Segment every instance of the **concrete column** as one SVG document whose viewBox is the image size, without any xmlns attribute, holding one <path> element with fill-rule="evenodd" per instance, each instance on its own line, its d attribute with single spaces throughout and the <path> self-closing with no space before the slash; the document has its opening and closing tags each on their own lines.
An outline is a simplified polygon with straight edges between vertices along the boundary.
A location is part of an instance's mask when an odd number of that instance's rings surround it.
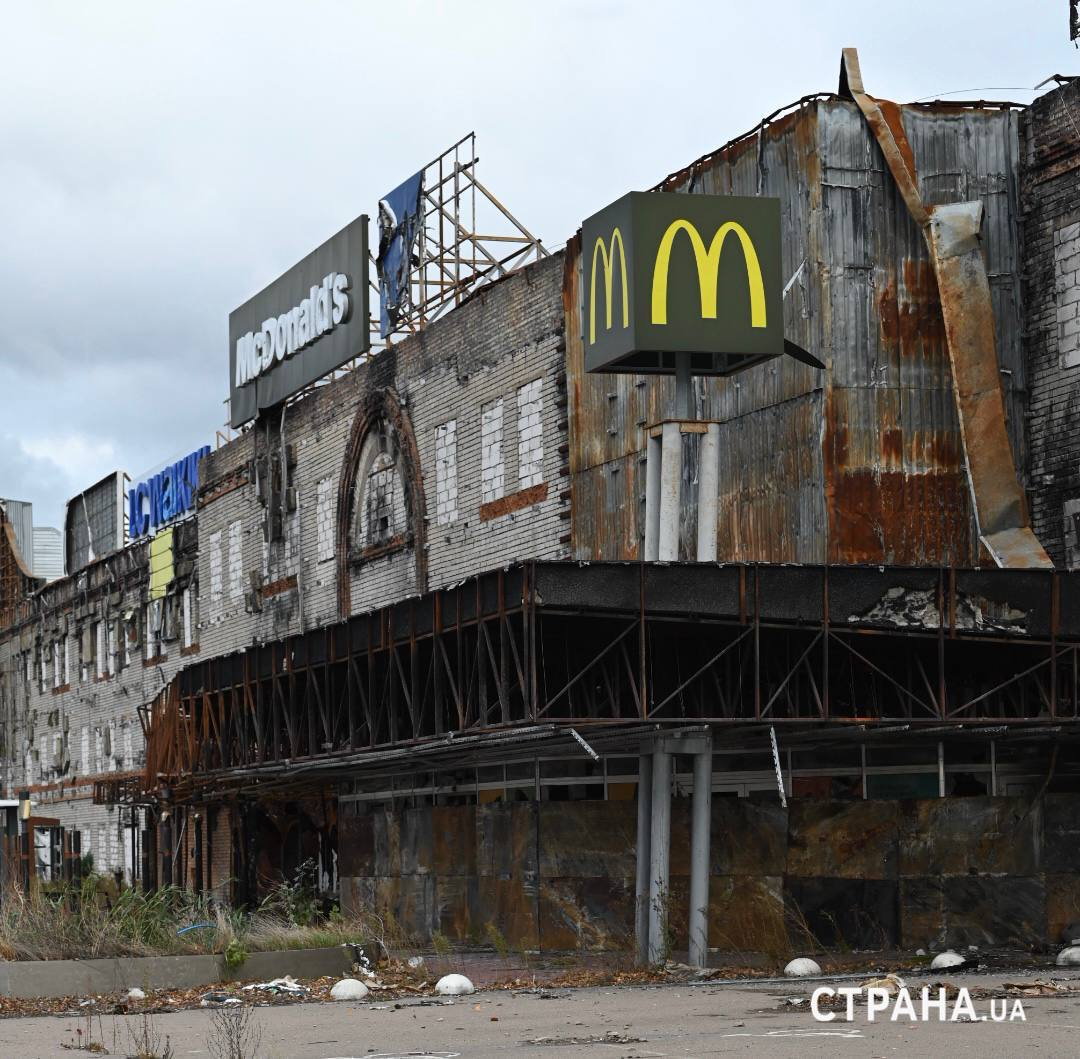
<svg viewBox="0 0 1080 1059">
<path fill-rule="evenodd" d="M 694 755 L 692 807 L 689 930 L 689 965 L 696 967 L 705 967 L 707 963 L 711 809 L 712 756 L 711 748 Z"/>
<path fill-rule="evenodd" d="M 662 428 L 662 439 L 658 557 L 660 561 L 676 561 L 678 557 L 682 463 L 682 440 L 678 422 L 666 422 Z"/>
<path fill-rule="evenodd" d="M 698 562 L 715 562 L 717 557 L 717 534 L 720 432 L 718 423 L 710 423 L 705 434 L 701 435 L 699 467 L 698 502 L 697 557 Z"/>
<path fill-rule="evenodd" d="M 652 826 L 650 844 L 649 907 L 649 934 L 648 959 L 651 964 L 659 963 L 667 957 L 667 924 L 669 905 L 669 880 L 671 789 L 671 753 L 657 749 L 653 754 L 652 775 Z"/>
<path fill-rule="evenodd" d="M 645 528 L 644 561 L 656 561 L 659 556 L 661 478 L 662 448 L 661 437 L 651 437 L 647 439 Z"/>
<path fill-rule="evenodd" d="M 651 850 L 652 802 L 652 756 L 644 753 L 639 756 L 639 773 L 637 793 L 636 887 L 635 932 L 638 964 L 647 965 L 649 961 L 649 925 Z"/>
</svg>

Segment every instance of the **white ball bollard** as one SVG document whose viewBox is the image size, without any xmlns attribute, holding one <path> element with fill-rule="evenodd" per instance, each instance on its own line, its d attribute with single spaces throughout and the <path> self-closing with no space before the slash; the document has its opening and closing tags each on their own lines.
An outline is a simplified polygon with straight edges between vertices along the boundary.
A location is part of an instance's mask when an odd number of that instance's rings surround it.
<svg viewBox="0 0 1080 1059">
<path fill-rule="evenodd" d="M 933 970 L 943 970 L 955 967 L 966 962 L 965 958 L 952 950 L 947 950 L 936 955 L 929 966 Z"/>
<path fill-rule="evenodd" d="M 1073 945 L 1065 948 L 1057 955 L 1056 962 L 1056 966 L 1080 966 L 1080 945 Z"/>
<path fill-rule="evenodd" d="M 455 996 L 471 994 L 475 992 L 474 984 L 465 976 L 460 974 L 448 974 L 439 979 L 435 987 L 435 991 L 438 995 L 449 996 Z"/>
<path fill-rule="evenodd" d="M 820 966 L 813 960 L 808 958 L 796 958 L 789 962 L 784 970 L 784 975 L 788 977 L 801 977 L 820 976 L 822 973 Z"/>
<path fill-rule="evenodd" d="M 340 1001 L 357 1000 L 365 999 L 369 992 L 368 986 L 358 980 L 350 978 L 346 978 L 335 983 L 330 992 L 331 999 Z"/>
</svg>

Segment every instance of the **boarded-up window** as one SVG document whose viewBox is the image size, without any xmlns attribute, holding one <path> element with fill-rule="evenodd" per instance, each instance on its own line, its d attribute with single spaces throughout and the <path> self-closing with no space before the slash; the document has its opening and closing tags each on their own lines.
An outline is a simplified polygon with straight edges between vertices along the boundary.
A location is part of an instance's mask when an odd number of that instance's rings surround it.
<svg viewBox="0 0 1080 1059">
<path fill-rule="evenodd" d="M 243 593 L 242 527 L 242 523 L 237 520 L 229 525 L 228 550 L 229 597 L 232 603 L 238 603 L 242 599 Z"/>
<path fill-rule="evenodd" d="M 222 545 L 221 536 L 221 531 L 216 531 L 209 537 L 209 572 L 211 612 L 211 617 L 220 617 L 223 599 Z"/>
<path fill-rule="evenodd" d="M 482 406 L 481 413 L 481 502 L 487 503 L 501 497 L 504 492 L 504 468 L 502 442 L 503 438 L 503 401 L 501 397 Z"/>
<path fill-rule="evenodd" d="M 1058 330 L 1058 348 L 1062 365 L 1068 367 L 1080 365 L 1080 222 L 1073 222 L 1054 231 L 1054 251 L 1056 306 L 1056 319 Z"/>
<path fill-rule="evenodd" d="M 95 623 L 95 647 L 96 675 L 100 678 L 105 676 L 108 671 L 106 623 L 102 621 Z"/>
<path fill-rule="evenodd" d="M 194 634 L 195 622 L 193 610 L 193 593 L 191 587 L 187 585 L 182 592 L 182 647 L 189 648 L 194 644 Z"/>
<path fill-rule="evenodd" d="M 436 522 L 445 525 L 455 520 L 457 516 L 456 420 L 451 420 L 436 428 Z"/>
<path fill-rule="evenodd" d="M 543 482 L 542 403 L 541 390 L 542 380 L 538 379 L 519 388 L 517 392 L 518 416 L 518 441 L 519 487 L 523 489 Z"/>
<path fill-rule="evenodd" d="M 333 489 L 334 481 L 330 476 L 319 480 L 317 487 L 316 508 L 317 530 L 317 562 L 325 562 L 333 559 L 335 554 L 334 534 L 334 500 Z"/>
</svg>

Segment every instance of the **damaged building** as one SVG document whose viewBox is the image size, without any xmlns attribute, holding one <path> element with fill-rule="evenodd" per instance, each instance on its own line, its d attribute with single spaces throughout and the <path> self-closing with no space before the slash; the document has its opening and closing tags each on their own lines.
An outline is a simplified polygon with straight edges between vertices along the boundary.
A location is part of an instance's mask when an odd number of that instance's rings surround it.
<svg viewBox="0 0 1080 1059">
<path fill-rule="evenodd" d="M 481 263 L 452 304 L 426 314 L 423 298 L 393 302 L 415 325 L 366 355 L 366 300 L 334 320 L 316 290 L 360 231 L 345 230 L 314 253 L 303 284 L 287 274 L 238 312 L 245 371 L 232 370 L 235 437 L 201 456 L 189 518 L 80 561 L 47 587 L 29 575 L 10 528 L 0 523 L 0 699 L 5 790 L 26 793 L 41 828 L 75 833 L 96 865 L 147 887 L 174 882 L 233 901 L 253 901 L 274 880 L 305 875 L 346 910 L 376 910 L 416 937 L 483 938 L 490 923 L 513 945 L 545 950 L 627 946 L 658 960 L 672 944 L 702 963 L 709 949 L 777 952 L 811 937 L 823 945 L 1047 945 L 1080 916 L 1078 693 L 1080 686 L 1080 467 L 1072 408 L 1080 393 L 1080 147 L 1071 118 L 1080 111 L 1080 83 L 1061 79 L 1029 107 L 980 101 L 898 105 L 870 96 L 848 51 L 837 92 L 807 96 L 658 184 L 652 195 L 757 198 L 779 204 L 778 286 L 762 280 L 790 355 L 625 362 L 616 370 L 593 370 L 591 318 L 617 330 L 637 260 L 626 229 L 601 255 L 580 231 L 564 248 L 510 268 Z M 379 249 L 382 264 L 405 229 L 402 201 L 431 226 L 443 218 L 439 193 L 423 182 L 394 191 Z M 331 341 L 345 348 L 312 386 L 280 381 Z"/>
</svg>

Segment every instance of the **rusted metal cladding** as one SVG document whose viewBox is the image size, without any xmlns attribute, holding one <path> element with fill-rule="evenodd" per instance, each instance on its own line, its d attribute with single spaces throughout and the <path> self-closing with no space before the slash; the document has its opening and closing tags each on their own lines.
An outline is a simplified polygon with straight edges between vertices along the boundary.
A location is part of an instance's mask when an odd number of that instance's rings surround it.
<svg viewBox="0 0 1080 1059">
<path fill-rule="evenodd" d="M 904 565 L 976 564 L 979 554 L 936 280 L 922 233 L 912 219 L 856 104 L 833 98 L 805 103 L 756 134 L 732 143 L 665 181 L 664 190 L 775 196 L 782 202 L 785 335 L 829 364 L 822 373 L 783 357 L 728 379 L 696 379 L 697 415 L 722 423 L 718 526 L 721 561 L 884 563 Z M 672 413 L 672 380 L 584 374 L 580 326 L 580 245 L 573 239 L 568 248 L 564 293 L 571 416 L 572 546 L 577 558 L 637 558 L 643 513 L 644 427 Z M 927 204 L 981 199 L 985 209 L 984 239 L 995 314 L 997 348 L 1016 466 L 1024 466 L 1024 368 L 1021 350 L 1017 222 L 1018 119 L 1015 111 L 944 106 L 900 108 Z M 693 559 L 695 488 L 683 488 L 681 556 Z M 696 443 L 687 439 L 684 466 L 687 487 L 696 475 Z"/>
</svg>

